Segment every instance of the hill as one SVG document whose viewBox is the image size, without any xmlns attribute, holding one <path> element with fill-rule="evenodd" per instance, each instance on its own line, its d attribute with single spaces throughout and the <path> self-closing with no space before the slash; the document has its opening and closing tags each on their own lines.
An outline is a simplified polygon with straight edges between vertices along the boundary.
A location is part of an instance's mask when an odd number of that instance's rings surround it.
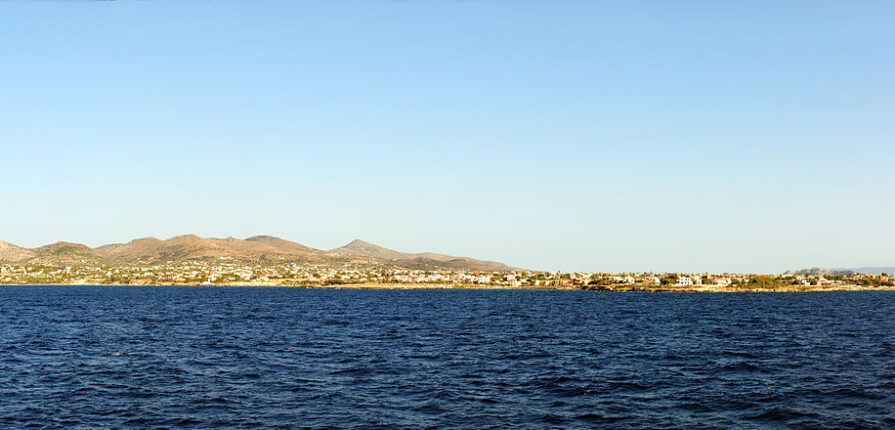
<svg viewBox="0 0 895 430">
<path fill-rule="evenodd" d="M 421 253 L 404 253 L 359 240 L 355 240 L 346 245 L 329 251 L 333 255 L 360 257 L 388 261 L 398 266 L 417 269 L 434 268 L 461 270 L 500 271 L 508 271 L 513 269 L 502 263 L 478 260 L 466 257 L 457 257 L 429 252 Z"/>
<path fill-rule="evenodd" d="M 816 267 L 811 269 L 791 270 L 784 273 L 786 275 L 802 275 L 821 276 L 840 275 L 863 274 L 880 274 L 884 273 L 891 274 L 895 274 L 895 267 L 872 267 L 850 268 L 835 268 L 829 269 Z"/>
<path fill-rule="evenodd" d="M 94 249 L 82 244 L 67 242 L 57 242 L 52 244 L 33 249 L 32 250 L 35 256 L 26 261 L 45 264 L 98 264 L 102 263 L 103 257 L 97 253 Z"/>
<path fill-rule="evenodd" d="M 13 245 L 6 242 L 0 241 L 0 261 L 4 261 L 15 262 L 29 259 L 34 257 L 34 252 L 30 250 Z"/>
<path fill-rule="evenodd" d="M 837 271 L 849 271 L 854 273 L 863 274 L 880 274 L 884 273 L 891 274 L 895 274 L 895 267 L 862 267 L 858 268 L 838 269 L 831 269 Z"/>
<path fill-rule="evenodd" d="M 399 260 L 405 258 L 409 255 L 357 239 L 344 246 L 328 251 L 332 254 L 339 255 L 356 256 L 387 260 Z"/>
<path fill-rule="evenodd" d="M 103 246 L 97 249 L 98 252 L 108 258 L 134 263 L 150 263 L 215 258 L 222 258 L 248 262 L 303 261 L 320 261 L 326 258 L 325 253 L 300 244 L 269 236 L 256 236 L 243 240 L 230 237 L 225 239 L 204 238 L 194 235 L 182 235 L 166 240 L 151 238 L 138 239 L 125 244 L 116 244 Z"/>
<path fill-rule="evenodd" d="M 442 269 L 492 271 L 513 270 L 508 266 L 500 263 L 434 253 L 404 253 L 357 240 L 335 250 L 324 251 L 273 236 L 253 236 L 246 239 L 226 238 L 204 238 L 194 235 L 183 235 L 164 240 L 150 237 L 92 248 L 82 244 L 61 242 L 32 249 L 23 248 L 0 241 L 0 262 L 15 263 L 30 262 L 46 264 L 74 265 L 83 264 L 126 265 L 144 265 L 195 260 L 220 259 L 253 264 L 304 263 L 334 267 L 340 267 L 347 263 L 376 264 L 409 269 Z"/>
</svg>

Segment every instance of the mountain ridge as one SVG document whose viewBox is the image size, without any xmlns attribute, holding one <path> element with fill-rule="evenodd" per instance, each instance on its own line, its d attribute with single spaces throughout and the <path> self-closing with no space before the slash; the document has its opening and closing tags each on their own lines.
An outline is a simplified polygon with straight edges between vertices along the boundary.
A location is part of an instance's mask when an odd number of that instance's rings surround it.
<svg viewBox="0 0 895 430">
<path fill-rule="evenodd" d="M 475 270 L 490 270 L 509 271 L 514 269 L 502 263 L 491 261 L 478 260 L 467 257 L 459 257 L 429 252 L 417 253 L 405 253 L 397 251 L 357 239 L 341 247 L 329 250 L 332 254 L 379 259 L 400 263 L 408 267 L 417 268 L 428 266 L 441 266 L 447 268 L 458 269 L 469 268 Z"/>
<path fill-rule="evenodd" d="M 375 263 L 409 269 L 440 269 L 498 271 L 508 271 L 514 269 L 502 263 L 428 252 L 420 253 L 403 253 L 357 239 L 344 246 L 329 250 L 321 250 L 271 235 L 255 235 L 245 239 L 227 238 L 205 238 L 192 234 L 184 234 L 165 239 L 150 237 L 138 238 L 125 243 L 115 243 L 98 246 L 94 248 L 79 243 L 59 242 L 31 249 L 0 241 L 0 262 L 13 263 L 29 262 L 51 264 L 72 264 L 145 265 L 172 262 L 208 259 L 232 260 L 256 264 L 271 264 L 291 262 L 309 263 L 333 267 L 352 262 Z"/>
</svg>

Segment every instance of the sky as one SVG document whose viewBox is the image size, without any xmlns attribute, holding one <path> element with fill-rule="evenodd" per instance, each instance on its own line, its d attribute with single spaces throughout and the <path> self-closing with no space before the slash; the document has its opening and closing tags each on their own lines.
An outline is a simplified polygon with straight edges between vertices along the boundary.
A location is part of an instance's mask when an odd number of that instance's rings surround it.
<svg viewBox="0 0 895 430">
<path fill-rule="evenodd" d="M 149 236 L 164 238 L 189 233 L 207 237 L 274 235 L 322 249 L 336 248 L 356 238 L 406 252 L 432 251 L 492 260 L 530 269 L 577 271 L 696 271 L 773 273 L 807 267 L 895 266 L 895 1 L 646 2 L 506 1 L 0 2 L 0 240 L 31 248 L 62 240 L 95 246 Z"/>
</svg>

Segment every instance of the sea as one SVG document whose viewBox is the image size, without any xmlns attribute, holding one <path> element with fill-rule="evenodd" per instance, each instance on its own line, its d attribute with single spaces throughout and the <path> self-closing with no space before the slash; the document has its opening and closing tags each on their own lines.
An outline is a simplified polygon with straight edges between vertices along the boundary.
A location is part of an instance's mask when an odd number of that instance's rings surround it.
<svg viewBox="0 0 895 430">
<path fill-rule="evenodd" d="M 0 428 L 148 429 L 152 428 L 487 429 L 730 429 L 775 428 L 854 429 L 895 428 L 895 292 L 713 293 L 634 293 L 531 290 L 343 290 L 292 288 L 53 286 L 1 286 L 0 291 Z"/>
</svg>

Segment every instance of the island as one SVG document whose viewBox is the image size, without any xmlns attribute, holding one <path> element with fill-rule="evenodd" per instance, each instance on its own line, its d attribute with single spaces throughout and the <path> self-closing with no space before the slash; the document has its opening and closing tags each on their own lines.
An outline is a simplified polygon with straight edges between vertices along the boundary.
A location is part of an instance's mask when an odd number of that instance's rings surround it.
<svg viewBox="0 0 895 430">
<path fill-rule="evenodd" d="M 0 285 L 250 286 L 336 288 L 437 288 L 550 289 L 610 291 L 675 292 L 819 291 L 840 290 L 876 290 L 895 289 L 895 277 L 885 273 L 864 273 L 815 269 L 788 272 L 783 274 L 607 272 L 577 272 L 539 271 L 514 268 L 501 263 L 434 253 L 403 253 L 358 240 L 333 250 L 320 250 L 271 236 L 255 236 L 242 240 L 233 238 L 219 239 L 185 235 L 165 240 L 147 238 L 93 248 L 81 244 L 62 242 L 31 249 L 0 242 Z"/>
</svg>

